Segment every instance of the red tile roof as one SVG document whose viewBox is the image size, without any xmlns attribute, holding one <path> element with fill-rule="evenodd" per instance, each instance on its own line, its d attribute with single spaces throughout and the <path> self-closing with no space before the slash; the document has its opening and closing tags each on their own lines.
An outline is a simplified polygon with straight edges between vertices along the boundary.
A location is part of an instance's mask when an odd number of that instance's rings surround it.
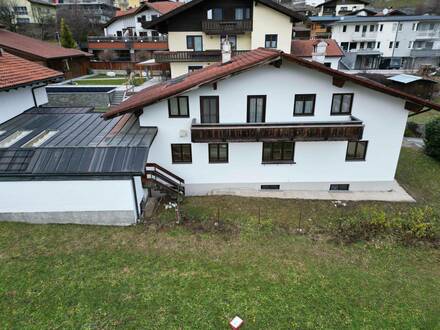
<svg viewBox="0 0 440 330">
<path fill-rule="evenodd" d="M 347 81 L 396 97 L 398 97 L 421 106 L 425 106 L 440 111 L 440 105 L 400 91 L 368 79 L 329 68 L 320 63 L 306 60 L 291 54 L 286 54 L 281 51 L 259 48 L 232 58 L 231 62 L 225 64 L 217 63 L 208 66 L 202 69 L 175 78 L 171 80 L 150 87 L 145 89 L 131 97 L 117 106 L 113 107 L 102 116 L 108 119 L 130 112 L 134 112 L 154 103 L 185 92 L 191 89 L 215 82 L 221 79 L 264 64 L 272 63 L 276 60 L 281 59 L 286 60 L 331 76 L 343 82 Z"/>
<path fill-rule="evenodd" d="M 314 50 L 314 46 L 318 44 L 321 41 L 327 42 L 326 57 L 341 57 L 345 55 L 335 40 L 331 39 L 324 39 L 320 40 L 316 39 L 315 40 L 293 40 L 291 43 L 291 54 L 301 57 L 311 57 Z"/>
<path fill-rule="evenodd" d="M 22 35 L 2 29 L 0 29 L 0 47 L 18 52 L 46 60 L 47 59 L 66 58 L 84 56 L 92 56 L 94 55 L 75 49 L 71 49 L 60 47 L 60 46 Z"/>
<path fill-rule="evenodd" d="M 48 68 L 36 63 L 16 56 L 3 51 L 0 57 L 0 90 L 3 90 L 25 85 L 29 85 L 33 83 L 55 79 L 63 76 L 62 73 Z"/>
<path fill-rule="evenodd" d="M 164 1 L 161 1 L 157 2 L 147 2 L 146 5 L 162 14 L 168 13 L 169 12 L 183 5 L 184 4 L 180 2 Z"/>
</svg>

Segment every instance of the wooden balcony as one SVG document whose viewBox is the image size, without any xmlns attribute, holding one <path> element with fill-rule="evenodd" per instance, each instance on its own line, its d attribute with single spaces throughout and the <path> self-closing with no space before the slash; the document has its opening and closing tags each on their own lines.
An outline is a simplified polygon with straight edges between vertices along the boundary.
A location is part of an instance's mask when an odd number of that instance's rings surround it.
<svg viewBox="0 0 440 330">
<path fill-rule="evenodd" d="M 252 20 L 227 20 L 229 21 L 223 20 L 203 20 L 202 23 L 202 31 L 209 35 L 226 34 L 241 34 L 252 31 Z"/>
<path fill-rule="evenodd" d="M 221 50 L 208 50 L 206 51 L 158 51 L 153 54 L 155 61 L 159 63 L 180 62 L 216 62 L 221 60 Z M 248 51 L 233 51 L 233 56 L 241 54 Z"/>
<path fill-rule="evenodd" d="M 270 141 L 277 141 L 281 140 L 290 141 L 335 141 L 358 140 L 362 139 L 364 127 L 363 122 L 352 116 L 351 120 L 334 122 L 270 123 L 219 124 L 198 124 L 193 120 L 191 131 L 191 142 L 247 142 Z"/>
</svg>

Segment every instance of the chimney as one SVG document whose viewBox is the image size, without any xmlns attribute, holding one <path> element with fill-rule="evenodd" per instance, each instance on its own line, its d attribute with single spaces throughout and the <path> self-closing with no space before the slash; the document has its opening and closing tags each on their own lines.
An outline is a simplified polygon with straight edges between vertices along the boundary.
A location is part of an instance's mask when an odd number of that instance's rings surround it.
<svg viewBox="0 0 440 330">
<path fill-rule="evenodd" d="M 222 64 L 224 64 L 230 62 L 231 60 L 232 51 L 231 50 L 231 44 L 228 39 L 228 36 L 226 36 L 222 43 L 221 48 Z"/>
<path fill-rule="evenodd" d="M 320 63 L 324 63 L 326 54 L 326 49 L 328 45 L 326 42 L 321 40 L 314 46 L 314 51 L 312 54 L 312 61 L 315 61 Z"/>
<path fill-rule="evenodd" d="M 0 46 L 0 57 L 3 56 L 3 50 Z"/>
<path fill-rule="evenodd" d="M 383 11 L 382 10 L 384 16 L 385 16 L 389 13 L 389 9 L 388 8 L 384 8 Z"/>
</svg>

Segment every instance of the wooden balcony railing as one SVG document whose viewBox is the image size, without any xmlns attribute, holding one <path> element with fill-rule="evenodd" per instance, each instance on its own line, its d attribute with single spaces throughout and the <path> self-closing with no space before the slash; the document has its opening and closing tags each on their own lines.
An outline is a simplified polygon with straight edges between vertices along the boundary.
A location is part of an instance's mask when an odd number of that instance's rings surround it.
<svg viewBox="0 0 440 330">
<path fill-rule="evenodd" d="M 362 139 L 364 126 L 362 121 L 352 117 L 350 121 L 328 122 L 278 123 L 255 123 L 233 124 L 196 124 L 193 119 L 191 130 L 191 136 L 192 142 L 246 142 L 269 141 L 287 140 L 294 141 L 333 141 L 356 140 Z"/>
<path fill-rule="evenodd" d="M 223 20 L 203 20 L 202 23 L 202 31 L 209 35 L 210 34 L 241 34 L 252 31 L 252 20 L 227 20 L 229 21 Z"/>
<path fill-rule="evenodd" d="M 172 52 L 168 51 L 158 51 L 153 54 L 155 61 L 159 63 L 180 62 L 195 62 L 199 61 L 204 62 L 216 62 L 221 60 L 221 50 L 208 50 L 206 51 L 176 51 Z M 233 56 L 241 54 L 248 51 L 233 51 Z"/>
</svg>

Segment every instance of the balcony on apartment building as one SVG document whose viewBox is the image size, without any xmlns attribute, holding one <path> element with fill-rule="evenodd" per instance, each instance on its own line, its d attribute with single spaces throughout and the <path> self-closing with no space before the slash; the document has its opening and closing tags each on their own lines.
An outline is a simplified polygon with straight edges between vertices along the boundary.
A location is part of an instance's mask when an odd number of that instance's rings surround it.
<svg viewBox="0 0 440 330">
<path fill-rule="evenodd" d="M 179 62 L 217 62 L 221 60 L 221 50 L 208 50 L 204 51 L 160 51 L 154 52 L 153 56 L 156 62 L 160 63 Z M 241 51 L 234 50 L 231 55 L 234 56 L 247 52 L 247 50 L 239 50 Z"/>
<path fill-rule="evenodd" d="M 121 50 L 128 49 L 151 50 L 164 50 L 168 49 L 168 42 L 166 36 L 88 36 L 88 48 L 92 50 L 111 49 L 117 49 Z"/>
<path fill-rule="evenodd" d="M 363 135 L 364 125 L 362 121 L 352 116 L 348 120 L 344 121 L 326 122 L 300 122 L 278 123 L 248 123 L 234 124 L 208 123 L 196 123 L 194 118 L 191 127 L 191 139 L 193 143 L 218 142 L 249 142 L 286 140 L 293 141 L 332 141 L 361 140 Z"/>
<path fill-rule="evenodd" d="M 416 39 L 422 40 L 427 39 L 436 39 L 440 38 L 440 30 L 430 29 L 428 30 L 418 30 L 416 33 Z"/>
<path fill-rule="evenodd" d="M 440 57 L 440 49 L 424 48 L 415 48 L 411 50 L 410 55 L 412 57 Z"/>
<path fill-rule="evenodd" d="M 203 20 L 202 23 L 202 31 L 208 35 L 227 34 L 243 34 L 246 32 L 252 32 L 252 20 Z"/>
<path fill-rule="evenodd" d="M 357 32 L 353 33 L 352 38 L 353 41 L 365 41 L 369 40 L 373 41 L 376 40 L 378 33 L 377 31 L 369 31 L 367 32 Z"/>
</svg>

